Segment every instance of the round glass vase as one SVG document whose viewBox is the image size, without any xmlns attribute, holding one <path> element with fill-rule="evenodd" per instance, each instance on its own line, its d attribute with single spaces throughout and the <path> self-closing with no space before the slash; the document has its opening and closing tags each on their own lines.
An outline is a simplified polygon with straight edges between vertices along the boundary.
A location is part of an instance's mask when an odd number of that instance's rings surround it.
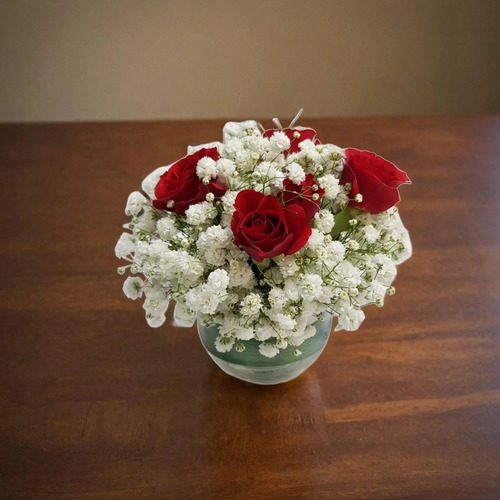
<svg viewBox="0 0 500 500">
<path fill-rule="evenodd" d="M 245 346 L 244 352 L 237 352 L 234 348 L 228 352 L 218 352 L 215 346 L 215 341 L 218 335 L 218 326 L 205 327 L 199 319 L 197 325 L 200 338 L 205 349 L 216 364 L 226 373 L 241 380 L 255 384 L 266 385 L 280 384 L 291 380 L 297 377 L 313 364 L 319 357 L 329 339 L 332 323 L 332 316 L 328 314 L 324 321 L 317 321 L 314 325 L 316 329 L 316 334 L 305 341 L 298 347 L 300 354 L 296 354 L 297 347 L 289 346 L 272 358 L 264 357 L 259 351 L 260 340 L 239 341 Z"/>
</svg>

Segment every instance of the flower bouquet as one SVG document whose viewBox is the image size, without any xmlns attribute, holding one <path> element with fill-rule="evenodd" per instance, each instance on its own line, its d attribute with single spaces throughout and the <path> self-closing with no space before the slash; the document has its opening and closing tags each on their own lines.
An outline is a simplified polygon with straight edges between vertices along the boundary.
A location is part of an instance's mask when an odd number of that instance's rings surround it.
<svg viewBox="0 0 500 500">
<path fill-rule="evenodd" d="M 144 179 L 141 192 L 133 192 L 128 199 L 125 212 L 131 219 L 116 246 L 116 256 L 130 263 L 119 269 L 119 273 L 131 272 L 123 287 L 125 295 L 133 300 L 143 297 L 146 320 L 151 327 L 162 326 L 170 300 L 175 300 L 174 323 L 189 328 L 197 319 L 201 333 L 206 330 L 213 332 L 208 349 L 212 357 L 230 353 L 233 364 L 251 347 L 262 361 L 290 353 L 299 360 L 304 346 L 319 334 L 317 324 L 336 317 L 336 330 L 357 330 L 364 318 L 363 306 L 369 304 L 383 305 L 385 296 L 395 293 L 392 283 L 396 275 L 396 266 L 411 255 L 411 242 L 395 206 L 399 199 L 398 186 L 410 182 L 408 176 L 387 160 L 370 152 L 320 143 L 314 129 L 295 126 L 295 120 L 284 129 L 275 118 L 276 129 L 265 130 L 255 121 L 229 122 L 223 128 L 223 141 L 188 147 L 187 156 L 168 166 L 158 168 Z"/>
</svg>

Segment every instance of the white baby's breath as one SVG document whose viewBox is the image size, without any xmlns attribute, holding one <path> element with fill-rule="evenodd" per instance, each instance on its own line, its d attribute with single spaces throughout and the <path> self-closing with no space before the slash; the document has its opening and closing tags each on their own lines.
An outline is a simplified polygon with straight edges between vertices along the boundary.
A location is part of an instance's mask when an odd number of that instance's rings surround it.
<svg viewBox="0 0 500 500">
<path fill-rule="evenodd" d="M 340 190 L 339 183 L 339 179 L 332 174 L 328 174 L 323 176 L 318 179 L 318 183 L 325 191 L 324 195 L 327 199 L 334 200 L 338 195 Z"/>
<path fill-rule="evenodd" d="M 331 232 L 333 228 L 335 223 L 334 216 L 330 211 L 326 210 L 319 210 L 317 214 L 315 215 L 314 219 L 316 228 L 323 233 L 327 234 Z"/>
<path fill-rule="evenodd" d="M 207 157 L 202 157 L 199 161 L 196 168 L 196 172 L 199 178 L 203 180 L 206 184 L 212 178 L 217 176 L 217 165 L 214 159 Z"/>
<path fill-rule="evenodd" d="M 160 237 L 164 240 L 170 240 L 176 235 L 178 231 L 175 225 L 175 222 L 173 218 L 169 216 L 166 216 L 157 221 L 156 228 Z"/>
<path fill-rule="evenodd" d="M 174 310 L 173 317 L 175 325 L 188 328 L 192 326 L 196 320 L 196 314 L 192 310 L 188 308 L 185 302 L 179 299 L 176 303 Z"/>
<path fill-rule="evenodd" d="M 130 299 L 135 300 L 143 295 L 143 291 L 144 283 L 142 279 L 138 277 L 129 277 L 125 281 L 123 287 L 124 294 Z"/>
<path fill-rule="evenodd" d="M 136 238 L 132 234 L 128 233 L 122 233 L 115 247 L 115 254 L 117 258 L 124 258 L 128 256 L 133 254 L 136 248 Z"/>
<path fill-rule="evenodd" d="M 213 220 L 216 216 L 217 212 L 213 204 L 209 201 L 205 201 L 195 204 L 191 205 L 186 211 L 186 219 L 187 223 L 191 225 L 196 226 L 202 225 Z"/>
<path fill-rule="evenodd" d="M 290 140 L 283 131 L 278 131 L 272 135 L 272 136 L 269 140 L 271 147 L 280 152 L 284 151 L 290 148 Z"/>
<path fill-rule="evenodd" d="M 256 315 L 260 312 L 262 305 L 262 301 L 260 296 L 255 293 L 251 293 L 244 298 L 241 302 L 241 314 L 244 316 L 252 316 Z"/>
<path fill-rule="evenodd" d="M 118 269 L 120 273 L 130 272 L 123 285 L 123 294 L 134 300 L 143 298 L 147 323 L 153 327 L 161 327 L 171 298 L 176 304 L 173 314 L 174 324 L 191 327 L 198 316 L 219 331 L 214 346 L 218 352 L 244 351 L 248 341 L 255 341 L 262 356 L 272 358 L 285 349 L 300 355 L 299 347 L 316 334 L 315 323 L 331 314 L 338 318 L 337 329 L 356 330 L 364 319 L 362 307 L 368 304 L 383 305 L 386 296 L 394 293 L 396 266 L 412 254 L 411 242 L 396 206 L 375 215 L 352 208 L 352 201 L 366 201 L 366 192 L 356 198 L 350 195 L 351 186 L 340 183 L 346 159 L 346 151 L 332 144 L 316 144 L 302 128 L 297 133 L 286 129 L 263 135 L 255 121 L 231 122 L 224 127 L 223 141 L 189 147 L 188 154 L 193 154 L 203 148 L 216 148 L 219 157 L 202 157 L 195 166 L 200 185 L 196 203 L 190 204 L 182 215 L 176 212 L 175 202 L 166 203 L 168 210 L 158 210 L 154 204 L 156 184 L 171 166 L 160 167 L 146 177 L 141 185 L 145 194 L 133 191 L 127 200 L 125 212 L 131 218 L 115 247 L 116 256 L 129 262 Z M 286 179 L 298 189 L 309 174 L 315 180 L 306 197 L 318 205 L 310 215 L 311 234 L 303 246 L 291 255 L 278 255 L 255 263 L 246 251 L 244 241 L 236 247 L 233 220 L 236 198 L 245 189 L 276 197 L 284 205 L 283 184 Z M 262 223 L 266 215 L 264 208 L 262 213 L 244 223 Z M 269 227 L 270 235 L 284 221 L 272 219 Z M 304 195 L 297 195 L 295 202 L 304 203 Z"/>
<path fill-rule="evenodd" d="M 299 185 L 304 181 L 306 176 L 304 171 L 302 167 L 297 163 L 290 163 L 287 167 L 288 178 L 294 183 L 294 184 Z"/>
<path fill-rule="evenodd" d="M 272 358 L 276 356 L 279 352 L 279 348 L 274 345 L 266 343 L 261 343 L 259 346 L 259 350 L 260 354 L 268 358 Z"/>
<path fill-rule="evenodd" d="M 125 214 L 129 216 L 137 216 L 143 209 L 144 205 L 148 204 L 147 198 L 141 193 L 136 191 L 131 193 L 128 198 L 125 210 Z"/>
</svg>

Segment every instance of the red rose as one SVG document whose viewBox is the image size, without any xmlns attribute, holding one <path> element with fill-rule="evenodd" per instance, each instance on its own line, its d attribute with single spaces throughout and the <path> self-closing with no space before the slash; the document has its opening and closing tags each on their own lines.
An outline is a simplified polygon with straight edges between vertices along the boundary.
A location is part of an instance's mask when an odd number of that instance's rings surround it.
<svg viewBox="0 0 500 500">
<path fill-rule="evenodd" d="M 153 200 L 153 205 L 157 208 L 174 212 L 181 215 L 185 215 L 186 210 L 192 205 L 204 201 L 209 192 L 214 194 L 216 198 L 220 198 L 228 188 L 212 180 L 208 184 L 204 184 L 198 176 L 196 172 L 196 167 L 200 159 L 204 157 L 209 157 L 215 160 L 219 159 L 217 148 L 202 148 L 196 152 L 181 159 L 172 165 L 160 178 L 155 188 L 155 194 L 156 200 Z"/>
<path fill-rule="evenodd" d="M 395 165 L 371 152 L 349 148 L 345 150 L 346 158 L 344 169 L 340 181 L 341 186 L 349 182 L 352 186 L 350 193 L 350 205 L 373 214 L 377 214 L 394 206 L 401 199 L 397 188 L 404 183 L 410 183 L 410 180 L 405 172 L 399 169 Z M 362 202 L 357 202 L 353 199 L 360 193 L 362 197 Z"/>
<path fill-rule="evenodd" d="M 317 184 L 312 174 L 307 174 L 305 180 L 299 185 L 294 184 L 289 178 L 286 178 L 283 183 L 283 190 L 282 194 L 285 207 L 286 206 L 295 203 L 301 206 L 305 211 L 307 217 L 311 220 L 318 211 L 320 207 L 320 203 L 325 191 Z M 314 194 L 318 194 L 317 199 L 313 199 Z M 317 190 L 313 190 L 313 186 L 317 186 Z"/>
<path fill-rule="evenodd" d="M 276 129 L 270 129 L 263 132 L 263 137 L 268 138 L 272 137 L 275 133 L 280 131 L 284 133 L 289 139 L 291 145 L 288 151 L 288 154 L 298 153 L 300 150 L 299 144 L 305 140 L 309 140 L 314 141 L 315 144 L 320 144 L 320 141 L 315 139 L 317 133 L 314 129 L 301 127 L 295 128 L 287 128 L 282 130 Z M 298 132 L 299 137 L 293 136 Z"/>
<path fill-rule="evenodd" d="M 284 207 L 280 204 L 279 198 L 271 195 L 267 196 L 252 190 L 242 190 L 235 199 L 235 211 L 232 218 L 231 227 L 234 237 L 234 244 L 249 254 L 251 258 L 258 262 L 262 262 L 266 258 L 274 257 L 282 254 L 290 255 L 300 250 L 307 242 L 311 234 L 311 228 L 309 224 L 309 219 L 301 206 L 294 204 Z"/>
</svg>

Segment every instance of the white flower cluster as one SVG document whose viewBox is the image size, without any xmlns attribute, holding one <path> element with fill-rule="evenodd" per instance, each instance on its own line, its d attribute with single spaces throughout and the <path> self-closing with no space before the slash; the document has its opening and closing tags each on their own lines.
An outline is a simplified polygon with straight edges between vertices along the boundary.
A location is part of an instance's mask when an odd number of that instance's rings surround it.
<svg viewBox="0 0 500 500">
<path fill-rule="evenodd" d="M 364 319 L 363 306 L 367 304 L 383 305 L 385 296 L 394 293 L 392 283 L 396 275 L 396 266 L 411 255 L 410 239 L 395 207 L 375 215 L 348 207 L 348 190 L 339 183 L 344 165 L 345 151 L 331 144 L 318 144 L 279 132 L 267 138 L 254 121 L 227 123 L 224 129 L 224 142 L 189 148 L 190 155 L 203 147 L 217 147 L 220 158 L 216 160 L 206 157 L 198 161 L 196 173 L 202 183 L 214 180 L 228 189 L 219 200 L 210 192 L 205 200 L 190 206 L 184 215 L 153 207 L 154 188 L 160 177 L 170 167 L 161 167 L 147 177 L 142 186 L 144 193 L 134 192 L 129 197 L 125 212 L 131 219 L 115 247 L 117 257 L 127 260 L 130 265 L 119 268 L 120 273 L 131 272 L 122 289 L 128 298 L 143 298 L 148 324 L 155 328 L 163 324 L 170 299 L 175 300 L 174 320 L 181 326 L 191 326 L 197 317 L 208 325 L 218 325 L 220 334 L 215 344 L 218 350 L 242 349 L 247 340 L 259 341 L 261 355 L 272 357 L 289 345 L 296 347 L 315 334 L 314 323 L 328 313 L 338 317 L 337 329 L 356 330 Z M 231 227 L 235 198 L 243 189 L 251 189 L 266 195 L 279 195 L 286 178 L 298 187 L 309 173 L 318 182 L 313 188 L 324 192 L 319 209 L 311 221 L 312 232 L 306 244 L 294 254 L 266 259 L 261 263 L 254 262 L 245 251 L 235 245 Z M 349 220 L 339 231 L 339 215 Z M 295 140 L 299 147 L 290 149 Z"/>
</svg>

